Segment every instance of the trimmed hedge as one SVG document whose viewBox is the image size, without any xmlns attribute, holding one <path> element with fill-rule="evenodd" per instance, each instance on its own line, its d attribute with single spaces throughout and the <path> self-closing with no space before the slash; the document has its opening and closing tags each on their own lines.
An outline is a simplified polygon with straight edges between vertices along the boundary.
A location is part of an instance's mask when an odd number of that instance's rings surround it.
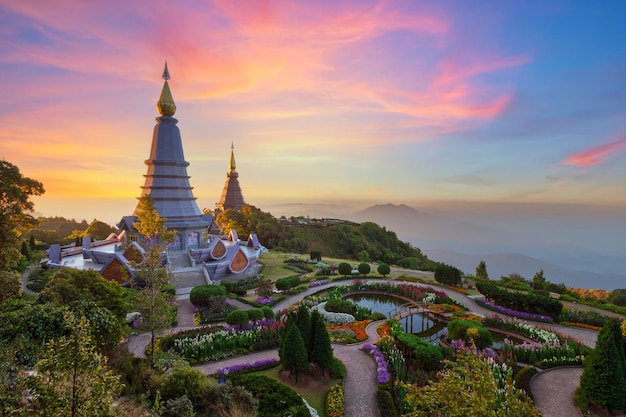
<svg viewBox="0 0 626 417">
<path fill-rule="evenodd" d="M 437 346 L 432 345 L 421 338 L 413 334 L 408 334 L 403 332 L 399 332 L 393 335 L 399 343 L 399 346 L 403 353 L 416 361 L 423 370 L 436 370 L 440 368 L 440 362 L 444 359 L 442 350 Z"/>
<path fill-rule="evenodd" d="M 563 304 L 558 300 L 548 297 L 538 295 L 508 291 L 490 283 L 482 282 L 477 282 L 476 287 L 479 292 L 499 306 L 519 311 L 543 315 L 558 319 L 563 309 Z"/>
<path fill-rule="evenodd" d="M 282 278 L 277 280 L 275 283 L 276 288 L 279 290 L 285 291 L 298 286 L 300 283 L 300 278 L 297 276 L 291 276 L 293 277 Z"/>
<path fill-rule="evenodd" d="M 190 293 L 190 302 L 197 306 L 208 306 L 216 297 L 221 299 L 225 298 L 226 294 L 226 287 L 219 285 L 201 285 L 193 288 Z"/>
<path fill-rule="evenodd" d="M 354 306 L 352 302 L 347 300 L 341 299 L 333 299 L 335 300 L 330 300 L 326 303 L 325 307 L 326 311 L 332 312 L 339 313 L 353 314 L 354 310 Z"/>
</svg>

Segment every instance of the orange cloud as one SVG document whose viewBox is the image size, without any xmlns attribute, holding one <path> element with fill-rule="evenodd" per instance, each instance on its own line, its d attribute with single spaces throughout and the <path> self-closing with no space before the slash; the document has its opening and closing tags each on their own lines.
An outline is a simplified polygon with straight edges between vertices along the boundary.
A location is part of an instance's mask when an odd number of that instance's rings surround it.
<svg viewBox="0 0 626 417">
<path fill-rule="evenodd" d="M 592 147 L 573 154 L 561 163 L 563 165 L 571 165 L 583 167 L 588 167 L 598 165 L 617 156 L 616 151 L 617 151 L 626 147 L 626 138 L 622 138 L 610 143 L 603 145 Z"/>
</svg>

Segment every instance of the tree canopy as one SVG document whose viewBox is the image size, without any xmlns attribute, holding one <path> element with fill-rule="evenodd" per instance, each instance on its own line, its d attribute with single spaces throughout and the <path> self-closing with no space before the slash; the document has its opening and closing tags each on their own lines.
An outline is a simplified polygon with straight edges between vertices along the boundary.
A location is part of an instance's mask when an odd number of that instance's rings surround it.
<svg viewBox="0 0 626 417">
<path fill-rule="evenodd" d="M 0 160 L 0 270 L 10 269 L 15 267 L 20 256 L 19 251 L 15 247 L 18 229 L 27 229 L 32 227 L 37 223 L 30 213 L 33 211 L 34 205 L 30 198 L 44 193 L 43 185 L 36 180 L 23 176 L 19 171 L 18 167 L 4 160 Z"/>
</svg>

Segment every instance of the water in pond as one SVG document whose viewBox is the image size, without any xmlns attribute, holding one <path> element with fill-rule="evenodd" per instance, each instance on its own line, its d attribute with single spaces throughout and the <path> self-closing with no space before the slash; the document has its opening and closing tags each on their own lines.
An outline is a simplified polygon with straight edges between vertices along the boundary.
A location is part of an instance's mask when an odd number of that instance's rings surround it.
<svg viewBox="0 0 626 417">
<path fill-rule="evenodd" d="M 446 327 L 445 323 L 435 322 L 426 317 L 419 314 L 414 315 L 404 318 L 400 322 L 405 332 L 410 333 L 414 333 L 430 341 L 431 337 L 435 343 L 439 332 Z M 389 297 L 370 295 L 366 296 L 354 296 L 346 297 L 346 299 L 362 307 L 369 307 L 372 312 L 379 312 L 384 314 L 388 317 L 400 306 L 407 302 Z"/>
</svg>

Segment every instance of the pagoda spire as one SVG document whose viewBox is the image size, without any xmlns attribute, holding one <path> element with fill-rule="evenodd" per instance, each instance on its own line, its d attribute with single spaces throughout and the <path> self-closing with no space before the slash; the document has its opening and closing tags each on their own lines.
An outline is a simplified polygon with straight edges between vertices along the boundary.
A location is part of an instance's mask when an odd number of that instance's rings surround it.
<svg viewBox="0 0 626 417">
<path fill-rule="evenodd" d="M 157 103 L 157 109 L 162 116 L 173 116 L 176 111 L 176 107 L 167 81 L 171 78 L 168 69 L 167 65 L 167 61 L 165 61 L 164 72 L 163 70 L 162 78 L 165 80 L 159 100 Z"/>
<path fill-rule="evenodd" d="M 229 163 L 229 167 L 228 174 L 230 175 L 231 173 L 236 171 L 236 164 L 234 154 L 234 143 L 231 142 L 231 154 Z"/>
</svg>

